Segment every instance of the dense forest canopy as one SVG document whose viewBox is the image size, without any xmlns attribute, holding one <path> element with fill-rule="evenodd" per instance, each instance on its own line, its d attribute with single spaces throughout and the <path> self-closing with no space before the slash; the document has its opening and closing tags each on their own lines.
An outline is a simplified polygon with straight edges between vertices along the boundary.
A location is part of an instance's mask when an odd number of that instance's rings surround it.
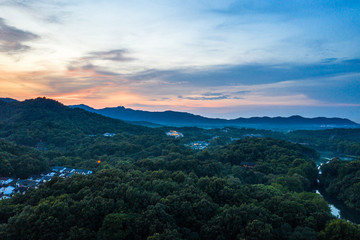
<svg viewBox="0 0 360 240">
<path fill-rule="evenodd" d="M 336 158 L 325 164 L 321 166 L 322 173 L 320 177 L 320 181 L 321 187 L 323 187 L 326 193 L 335 198 L 342 201 L 348 206 L 357 210 L 360 211 L 360 160 L 348 162 L 340 160 Z"/>
<path fill-rule="evenodd" d="M 332 129 L 312 131 L 306 130 L 300 130 L 291 132 L 286 134 L 286 138 L 292 141 L 309 144 L 311 147 L 315 148 L 320 151 L 328 151 L 351 155 L 360 156 L 360 129 L 355 128 L 353 129 Z"/>
<path fill-rule="evenodd" d="M 23 102 L 17 102 L 7 103 L 0 101 L 0 136 L 9 140 L 21 144 L 35 147 L 40 142 L 44 142 L 53 147 L 60 147 L 71 146 L 86 135 L 91 135 L 102 134 L 108 132 L 117 132 L 140 135 L 146 133 L 150 134 L 156 132 L 154 129 L 131 125 L 121 121 L 102 116 L 79 109 L 71 109 L 56 101 L 44 98 L 39 98 L 31 100 L 27 100 Z"/>
<path fill-rule="evenodd" d="M 95 174 L 87 176 L 77 175 L 65 179 L 57 177 L 35 189 L 28 190 L 24 195 L 18 194 L 7 200 L 0 200 L 0 239 L 285 239 L 355 239 L 360 237 L 360 228 L 352 223 L 332 219 L 327 202 L 319 195 L 311 192 L 315 187 L 318 174 L 314 161 L 319 156 L 315 150 L 279 139 L 267 138 L 268 134 L 278 135 L 270 131 L 261 132 L 264 137 L 244 137 L 235 141 L 228 141 L 223 130 L 205 130 L 194 128 L 179 129 L 184 133 L 185 138 L 175 139 L 165 135 L 166 128 L 154 129 L 132 125 L 78 109 L 70 109 L 53 100 L 41 98 L 17 103 L 0 103 L 0 159 L 2 176 L 26 177 L 55 165 L 81 167 L 93 170 Z M 212 139 L 210 147 L 202 151 L 195 151 L 183 145 L 186 141 Z M 228 129 L 239 134 L 248 131 L 243 129 L 235 130 Z M 105 132 L 116 134 L 112 137 L 103 136 Z"/>
<path fill-rule="evenodd" d="M 25 178 L 32 174 L 38 174 L 43 171 L 47 170 L 49 162 L 48 162 L 46 157 L 40 152 L 35 149 L 28 147 L 19 145 L 9 142 L 0 139 L 0 176 L 5 177 L 16 177 Z"/>
</svg>

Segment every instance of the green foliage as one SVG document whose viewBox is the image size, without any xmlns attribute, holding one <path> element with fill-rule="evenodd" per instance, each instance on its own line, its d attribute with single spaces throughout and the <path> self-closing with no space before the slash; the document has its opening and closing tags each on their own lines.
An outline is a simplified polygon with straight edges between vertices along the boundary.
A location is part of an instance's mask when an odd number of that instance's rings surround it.
<svg viewBox="0 0 360 240">
<path fill-rule="evenodd" d="M 113 119 L 79 109 L 71 109 L 56 101 L 44 98 L 38 98 L 31 100 L 27 100 L 23 102 L 16 102 L 10 103 L 0 102 L 0 136 L 8 140 L 13 141 L 19 144 L 36 147 L 40 141 L 45 143 L 47 147 L 63 147 L 76 146 L 78 140 L 88 135 L 92 135 L 103 134 L 107 132 L 134 134 L 153 133 L 157 130 L 128 124 L 122 121 Z"/>
<path fill-rule="evenodd" d="M 323 231 L 320 232 L 319 237 L 320 240 L 336 240 L 340 239 L 345 240 L 349 240 L 360 239 L 360 227 L 341 219 L 335 219 L 330 222 Z"/>
<path fill-rule="evenodd" d="M 326 203 L 319 195 L 311 193 L 297 193 L 267 185 L 242 184 L 237 178 L 229 177 L 206 177 L 198 178 L 194 173 L 174 172 L 168 170 L 142 171 L 133 168 L 125 171 L 115 169 L 103 170 L 93 175 L 87 176 L 75 176 L 67 179 L 55 178 L 37 190 L 29 191 L 26 195 L 14 197 L 8 201 L 2 202 L 2 221 L 6 226 L 1 233 L 11 239 L 16 239 L 20 236 L 26 236 L 26 239 L 77 239 L 95 239 L 237 239 L 263 239 L 264 235 L 268 239 L 284 239 L 282 233 L 282 224 L 286 223 L 289 236 L 317 232 L 324 228 L 326 222 L 330 219 L 329 210 Z"/>
<path fill-rule="evenodd" d="M 327 194 L 340 200 L 344 202 L 348 206 L 357 210 L 360 211 L 360 160 L 348 162 L 340 160 L 336 158 L 325 164 L 323 164 L 321 168 L 322 172 L 320 176 L 320 181 L 321 187 L 325 190 Z"/>
<path fill-rule="evenodd" d="M 38 188 L 14 196 L 10 199 L 0 201 L 0 239 L 190 239 L 315 239 L 318 233 L 327 234 L 326 225 L 331 218 L 329 207 L 322 197 L 311 192 L 316 182 L 317 170 L 313 160 L 318 156 L 314 150 L 282 140 L 247 138 L 222 146 L 226 141 L 216 140 L 215 145 L 204 151 L 196 152 L 184 147 L 185 138 L 180 140 L 166 137 L 163 129 L 153 129 L 135 126 L 77 109 L 69 109 L 55 101 L 41 98 L 20 103 L 0 104 L 0 135 L 6 139 L 0 142 L 0 169 L 5 175 L 24 176 L 41 171 L 52 165 L 64 165 L 94 170 L 95 174 L 88 176 L 75 175 L 66 179 L 56 177 Z M 185 128 L 182 132 L 191 139 L 202 140 L 209 137 L 207 131 L 194 128 Z M 330 172 L 334 175 L 351 173 L 350 169 Z M 106 132 L 115 132 L 114 138 L 101 136 Z M 36 147 L 41 140 L 42 147 L 37 150 L 23 145 Z M 351 193 L 358 197 L 357 184 Z M 245 165 L 244 161 L 254 163 L 254 168 Z M 246 130 L 240 128 L 239 134 Z"/>
<path fill-rule="evenodd" d="M 49 164 L 43 154 L 31 148 L 14 144 L 0 139 L 0 176 L 4 177 L 8 177 L 13 176 L 23 178 L 27 177 L 32 174 L 37 174 L 47 169 Z"/>
<path fill-rule="evenodd" d="M 307 144 L 312 147 L 318 150 L 323 151 L 328 151 L 351 155 L 360 156 L 360 129 L 356 128 L 354 129 L 332 129 L 312 131 L 308 130 L 303 130 L 293 131 L 285 135 L 285 139 L 293 141 Z"/>
<path fill-rule="evenodd" d="M 126 214 L 122 213 L 111 213 L 107 215 L 106 215 L 103 221 L 102 226 L 99 231 L 99 239 L 128 239 L 131 231 L 129 227 L 130 225 L 131 217 Z"/>
</svg>

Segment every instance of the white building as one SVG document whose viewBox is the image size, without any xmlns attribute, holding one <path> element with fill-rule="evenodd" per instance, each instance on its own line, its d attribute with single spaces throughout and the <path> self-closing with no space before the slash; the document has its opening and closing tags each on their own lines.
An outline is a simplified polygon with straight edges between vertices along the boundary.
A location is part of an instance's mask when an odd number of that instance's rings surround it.
<svg viewBox="0 0 360 240">
<path fill-rule="evenodd" d="M 184 137 L 184 135 L 180 132 L 178 132 L 174 130 L 171 130 L 165 134 L 168 136 L 169 136 L 177 138 Z"/>
<path fill-rule="evenodd" d="M 103 136 L 108 137 L 114 137 L 115 135 L 115 133 L 104 133 Z"/>
<path fill-rule="evenodd" d="M 0 184 L 2 185 L 6 185 L 12 182 L 14 180 L 10 178 L 0 178 Z"/>
<path fill-rule="evenodd" d="M 11 186 L 7 186 L 9 187 L 4 187 L 0 189 L 0 193 L 4 194 L 2 195 L 10 196 L 12 193 L 13 195 L 13 193 L 15 189 L 15 187 Z"/>
</svg>

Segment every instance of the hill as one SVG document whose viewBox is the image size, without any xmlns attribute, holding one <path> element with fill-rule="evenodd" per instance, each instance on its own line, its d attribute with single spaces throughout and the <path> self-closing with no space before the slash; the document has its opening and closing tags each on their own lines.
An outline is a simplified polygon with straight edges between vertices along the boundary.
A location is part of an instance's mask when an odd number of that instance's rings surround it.
<svg viewBox="0 0 360 240">
<path fill-rule="evenodd" d="M 360 127 L 358 124 L 348 119 L 338 118 L 327 118 L 323 117 L 311 118 L 305 118 L 300 116 L 282 117 L 262 117 L 240 118 L 230 120 L 217 118 L 209 118 L 184 112 L 169 111 L 159 112 L 153 112 L 138 110 L 127 108 L 121 106 L 112 108 L 95 109 L 82 104 L 80 105 L 72 105 L 71 108 L 80 108 L 90 112 L 94 112 L 106 116 L 126 121 L 130 121 L 134 122 L 139 121 L 146 121 L 158 124 L 174 126 L 187 126 L 210 127 L 239 126 L 268 129 L 277 128 L 292 128 L 299 129 L 322 128 L 349 127 Z"/>
<path fill-rule="evenodd" d="M 24 146 L 20 146 L 10 142 L 0 139 L 0 177 L 10 177 L 14 176 L 24 178 L 30 175 L 37 174 L 43 171 L 47 170 L 48 164 L 47 160 L 40 151 L 36 151 L 36 149 Z"/>
<path fill-rule="evenodd" d="M 10 98 L 0 98 L 0 101 L 7 102 L 18 102 L 18 100 Z"/>
<path fill-rule="evenodd" d="M 99 159 L 106 153 L 117 154 L 110 162 L 114 162 L 121 158 L 130 157 L 134 159 L 144 156 L 158 155 L 160 151 L 173 147 L 166 142 L 173 139 L 167 138 L 162 130 L 129 124 L 120 120 L 114 119 L 80 109 L 71 109 L 54 100 L 43 98 L 38 98 L 19 102 L 6 102 L 0 101 L 0 176 L 24 177 L 44 171 L 46 166 L 63 165 L 74 167 L 96 168 Z M 111 133 L 105 137 L 104 133 Z"/>
<path fill-rule="evenodd" d="M 322 173 L 319 178 L 320 182 L 320 185 L 326 194 L 334 198 L 343 202 L 349 207 L 358 211 L 360 211 L 360 184 L 359 180 L 360 172 L 360 160 L 351 161 L 342 161 L 337 158 L 332 159 L 332 160 L 321 166 Z"/>
<path fill-rule="evenodd" d="M 136 134 L 151 133 L 157 132 L 152 129 L 126 123 L 120 120 L 114 119 L 86 111 L 78 108 L 74 109 L 69 108 L 54 100 L 43 98 L 38 98 L 19 102 L 8 102 L 0 101 L 0 137 L 21 144 L 35 147 L 39 142 L 43 142 L 49 145 L 62 146 L 71 145 L 84 136 L 108 133 Z"/>
<path fill-rule="evenodd" d="M 191 139 L 186 135 L 195 131 L 193 138 L 209 137 L 220 144 L 222 135 L 214 136 L 210 133 L 227 135 L 232 132 L 241 135 L 246 129 L 212 129 L 182 128 L 185 137 L 177 139 L 164 135 L 166 128 L 154 129 L 130 124 L 79 109 L 71 109 L 53 100 L 39 98 L 22 102 L 0 102 L 0 153 L 0 166 L 1 174 L 27 178 L 30 174 L 41 172 L 49 166 L 68 166 L 93 170 L 94 174 L 88 175 L 75 174 L 69 178 L 55 177 L 35 189 L 28 189 L 25 194 L 15 194 L 10 199 L 0 200 L 0 239 L 195 239 L 316 239 L 321 235 L 342 236 L 346 231 L 351 239 L 359 239 L 360 229 L 348 222 L 332 221 L 328 205 L 319 194 L 312 193 L 318 172 L 314 160 L 318 156 L 315 151 L 304 146 L 280 140 L 258 137 L 246 137 L 226 145 L 216 144 L 202 151 L 194 151 L 183 144 Z M 104 132 L 116 133 L 108 137 L 104 136 Z"/>
</svg>

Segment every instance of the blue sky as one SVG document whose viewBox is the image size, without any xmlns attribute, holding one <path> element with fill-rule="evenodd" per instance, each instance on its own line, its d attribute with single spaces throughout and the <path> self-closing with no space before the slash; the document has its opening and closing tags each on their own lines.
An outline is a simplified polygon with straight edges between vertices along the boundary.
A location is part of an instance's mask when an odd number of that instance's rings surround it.
<svg viewBox="0 0 360 240">
<path fill-rule="evenodd" d="M 17 98 L 21 100 L 41 96 L 57 99 L 65 104 L 86 104 L 96 108 L 120 105 L 137 109 L 157 111 L 168 110 L 186 111 L 207 116 L 228 118 L 256 116 L 287 116 L 296 114 L 311 117 L 319 116 L 344 117 L 360 122 L 360 1 L 303 1 L 287 0 L 269 1 L 261 0 L 255 1 L 175 0 L 171 1 L 159 0 L 150 1 L 138 0 L 131 1 L 55 0 L 4 0 L 0 4 L 0 96 Z"/>
</svg>

